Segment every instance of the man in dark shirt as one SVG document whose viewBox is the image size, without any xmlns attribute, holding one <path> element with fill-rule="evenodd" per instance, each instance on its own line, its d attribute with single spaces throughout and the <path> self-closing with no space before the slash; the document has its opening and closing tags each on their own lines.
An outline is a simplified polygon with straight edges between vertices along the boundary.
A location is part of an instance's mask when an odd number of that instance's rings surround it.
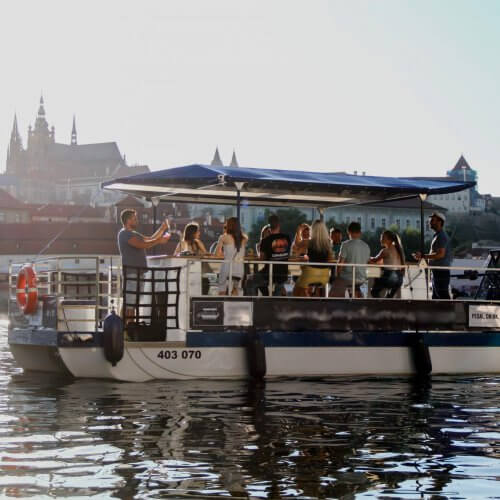
<svg viewBox="0 0 500 500">
<path fill-rule="evenodd" d="M 262 240 L 260 247 L 260 259 L 266 261 L 287 262 L 290 255 L 291 241 L 289 236 L 281 232 L 279 218 L 275 215 L 271 215 L 268 220 L 271 230 L 271 234 Z M 252 276 L 247 280 L 246 295 L 256 295 L 259 288 L 263 295 L 268 295 L 269 277 L 269 264 L 266 264 L 263 268 Z M 288 279 L 288 264 L 273 264 L 273 278 L 274 290 L 273 295 L 282 295 L 284 289 L 283 285 Z"/>
<path fill-rule="evenodd" d="M 440 212 L 433 212 L 430 217 L 430 226 L 435 233 L 431 243 L 430 253 L 422 255 L 419 251 L 413 254 L 414 258 L 418 260 L 423 259 L 427 260 L 431 266 L 443 266 L 447 267 L 451 266 L 452 257 L 449 238 L 443 227 L 446 219 L 444 214 Z M 450 269 L 433 269 L 432 272 L 433 299 L 450 299 L 449 289 L 450 279 Z"/>
</svg>

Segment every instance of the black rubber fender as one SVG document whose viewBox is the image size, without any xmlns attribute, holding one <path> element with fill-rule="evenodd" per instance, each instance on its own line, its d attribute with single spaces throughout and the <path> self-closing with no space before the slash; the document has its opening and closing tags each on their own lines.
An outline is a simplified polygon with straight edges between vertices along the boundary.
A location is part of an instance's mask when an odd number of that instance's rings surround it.
<svg viewBox="0 0 500 500">
<path fill-rule="evenodd" d="M 114 366 L 122 359 L 124 352 L 124 338 L 123 323 L 120 317 L 113 311 L 104 319 L 103 326 L 103 345 L 105 358 Z"/>
<path fill-rule="evenodd" d="M 432 362 L 430 353 L 428 345 L 426 345 L 424 341 L 423 334 L 419 333 L 414 335 L 414 337 L 410 343 L 410 347 L 413 361 L 414 365 L 415 373 L 418 377 L 428 377 L 432 372 Z"/>
<path fill-rule="evenodd" d="M 248 372 L 250 377 L 256 380 L 261 380 L 265 377 L 267 370 L 265 347 L 262 341 L 254 328 L 248 330 L 247 339 L 246 352 L 247 356 Z"/>
</svg>

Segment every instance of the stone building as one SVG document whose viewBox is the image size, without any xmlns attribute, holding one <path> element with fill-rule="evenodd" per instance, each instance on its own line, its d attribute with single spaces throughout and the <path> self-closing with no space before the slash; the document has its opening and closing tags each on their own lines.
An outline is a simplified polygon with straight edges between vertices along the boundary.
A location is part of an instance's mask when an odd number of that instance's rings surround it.
<svg viewBox="0 0 500 500">
<path fill-rule="evenodd" d="M 100 190 L 100 183 L 116 177 L 122 177 L 149 172 L 148 166 L 129 166 L 119 150 L 116 142 L 110 142 L 90 144 L 78 144 L 75 117 L 73 121 L 69 144 L 56 142 L 54 126 L 49 127 L 46 117 L 43 98 L 42 96 L 34 126 L 29 125 L 26 146 L 24 148 L 16 117 L 15 115 L 7 153 L 6 172 L 0 179 L 0 185 L 19 200 L 31 203 L 46 203 L 50 202 L 83 204 L 87 203 L 110 204 L 116 201 L 116 195 Z"/>
<path fill-rule="evenodd" d="M 476 185 L 475 187 L 456 193 L 436 195 L 429 196 L 429 201 L 441 207 L 445 208 L 452 214 L 460 214 L 481 213 L 485 211 L 485 201 L 487 197 L 479 194 Z M 447 176 L 442 178 L 445 180 L 452 180 L 468 182 L 470 181 L 477 182 L 478 176 L 477 171 L 471 168 L 469 164 L 462 154 L 455 165 L 451 170 L 447 172 Z"/>
</svg>

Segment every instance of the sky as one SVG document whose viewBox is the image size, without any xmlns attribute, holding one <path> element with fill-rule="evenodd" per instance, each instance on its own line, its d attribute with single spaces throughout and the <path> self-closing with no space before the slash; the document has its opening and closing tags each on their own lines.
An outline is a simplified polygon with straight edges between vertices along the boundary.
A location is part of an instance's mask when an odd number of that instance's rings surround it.
<svg viewBox="0 0 500 500">
<path fill-rule="evenodd" d="M 3 172 L 14 112 L 25 144 L 28 125 L 34 122 L 41 92 L 44 96 L 47 121 L 55 127 L 57 142 L 69 143 L 73 114 L 76 118 L 79 144 L 116 141 L 129 164 L 146 164 L 153 170 L 195 163 L 210 163 L 217 145 L 224 163 L 229 164 L 234 149 L 241 166 L 316 171 L 340 171 L 393 176 L 442 176 L 455 165 L 461 153 L 478 173 L 480 192 L 499 195 L 500 135 L 500 0 L 328 0 L 191 0 L 93 1 L 20 0 L 0 5 L 0 58 L 3 67 L 0 91 L 0 168 Z"/>
</svg>

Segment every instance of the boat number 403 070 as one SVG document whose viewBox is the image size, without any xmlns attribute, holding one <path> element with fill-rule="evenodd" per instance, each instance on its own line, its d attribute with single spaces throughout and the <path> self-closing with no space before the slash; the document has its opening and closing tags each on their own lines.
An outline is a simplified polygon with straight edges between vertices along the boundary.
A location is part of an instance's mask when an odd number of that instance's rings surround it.
<svg viewBox="0 0 500 500">
<path fill-rule="evenodd" d="M 158 358 L 163 359 L 201 359 L 201 350 L 160 350 L 157 355 Z"/>
</svg>

